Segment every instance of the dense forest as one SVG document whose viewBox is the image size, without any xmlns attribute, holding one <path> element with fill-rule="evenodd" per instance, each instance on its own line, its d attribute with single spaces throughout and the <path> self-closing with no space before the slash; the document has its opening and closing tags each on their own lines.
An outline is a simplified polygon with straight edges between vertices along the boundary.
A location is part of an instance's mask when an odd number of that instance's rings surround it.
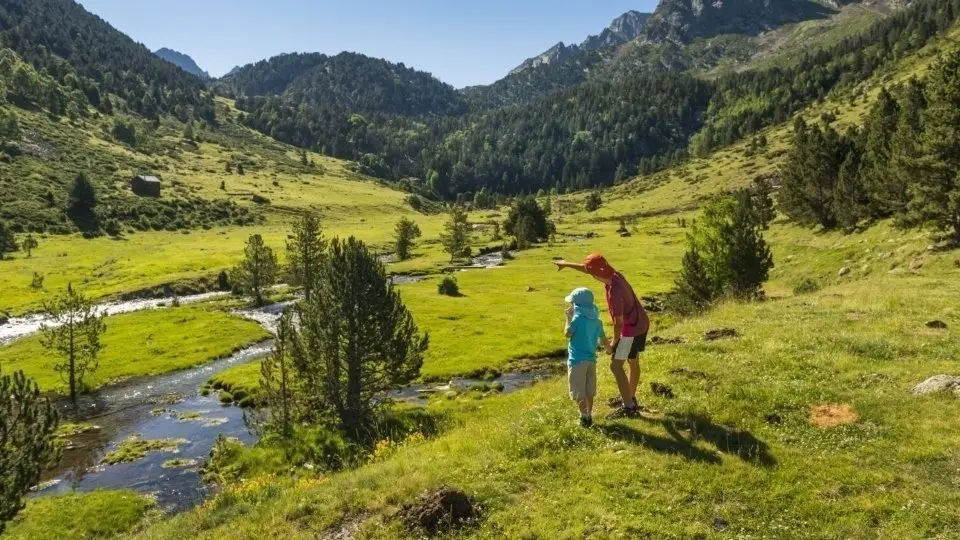
<svg viewBox="0 0 960 540">
<path fill-rule="evenodd" d="M 849 38 L 828 49 L 812 52 L 792 66 L 724 75 L 712 83 L 677 74 L 641 73 L 612 82 L 587 82 L 568 90 L 554 91 L 530 104 L 483 111 L 483 107 L 497 103 L 497 98 L 485 94 L 470 114 L 460 115 L 440 83 L 427 76 L 407 79 L 403 85 L 390 75 L 402 67 L 351 55 L 352 77 L 368 82 L 358 87 L 344 79 L 307 70 L 308 76 L 294 76 L 305 58 L 260 63 L 254 68 L 272 75 L 261 78 L 285 83 L 284 93 L 257 97 L 239 83 L 234 90 L 246 96 L 238 100 L 248 125 L 278 139 L 360 162 L 367 172 L 396 180 L 412 177 L 440 196 L 468 195 L 481 189 L 510 194 L 534 191 L 541 188 L 579 189 L 610 184 L 631 174 L 653 171 L 685 158 L 688 152 L 699 156 L 731 144 L 766 127 L 789 120 L 794 113 L 835 90 L 850 87 L 872 76 L 889 62 L 925 45 L 931 38 L 953 26 L 960 11 L 960 0 L 922 0 L 871 27 L 866 33 Z M 578 81 L 577 69 L 559 64 L 556 79 L 536 83 L 561 85 Z M 307 89 L 328 88 L 338 99 L 323 99 L 323 95 Z M 384 94 L 391 80 L 397 88 L 395 98 Z M 477 99 L 476 90 L 464 93 Z"/>
<path fill-rule="evenodd" d="M 942 231 L 956 242 L 960 242 L 960 81 L 960 51 L 955 51 L 937 62 L 922 83 L 911 81 L 893 93 L 883 90 L 861 129 L 852 129 L 845 133 L 839 133 L 829 126 L 808 125 L 799 118 L 795 123 L 793 147 L 782 173 L 783 188 L 779 196 L 781 209 L 796 222 L 830 228 L 854 229 L 864 221 L 893 216 L 903 226 L 931 226 Z"/>
<path fill-rule="evenodd" d="M 183 120 L 193 117 L 215 121 L 212 99 L 201 80 L 158 58 L 148 50 L 70 0 L 4 0 L 0 5 L 0 45 L 13 50 L 42 75 L 57 83 L 31 88 L 30 93 L 39 103 L 52 112 L 64 111 L 69 101 L 85 104 L 109 114 L 118 106 L 150 119 L 156 119 L 162 114 L 171 114 Z M 110 95 L 120 99 L 120 103 L 114 103 Z"/>
</svg>

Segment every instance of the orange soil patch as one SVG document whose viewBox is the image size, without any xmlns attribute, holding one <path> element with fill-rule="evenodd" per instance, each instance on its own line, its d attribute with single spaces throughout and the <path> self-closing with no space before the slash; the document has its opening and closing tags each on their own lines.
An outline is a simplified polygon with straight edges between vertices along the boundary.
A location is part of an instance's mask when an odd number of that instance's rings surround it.
<svg viewBox="0 0 960 540">
<path fill-rule="evenodd" d="M 835 427 L 842 425 L 854 424 L 859 420 L 859 416 L 853 408 L 847 404 L 826 404 L 822 405 L 811 405 L 809 414 L 810 418 L 810 423 L 815 427 L 823 429 Z"/>
</svg>

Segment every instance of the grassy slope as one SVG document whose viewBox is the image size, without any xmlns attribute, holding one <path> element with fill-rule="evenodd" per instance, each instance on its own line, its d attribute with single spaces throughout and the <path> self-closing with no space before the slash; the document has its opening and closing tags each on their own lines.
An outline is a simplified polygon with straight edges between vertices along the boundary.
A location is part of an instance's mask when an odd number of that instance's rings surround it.
<svg viewBox="0 0 960 540">
<path fill-rule="evenodd" d="M 28 501 L 26 510 L 9 524 L 3 538 L 11 540 L 53 540 L 69 538 L 81 538 L 85 539 L 108 538 L 130 531 L 137 526 L 148 512 L 152 505 L 149 499 L 131 492 L 123 491 L 104 491 L 78 495 L 73 494 L 40 498 Z"/>
<path fill-rule="evenodd" d="M 835 279 L 837 264 L 877 260 L 887 251 L 925 260 L 921 272 L 888 273 L 885 263 L 866 279 L 851 278 L 804 297 L 778 292 L 768 303 L 724 305 L 702 318 L 682 322 L 665 333 L 687 339 L 686 345 L 652 347 L 644 357 L 644 384 L 655 380 L 673 385 L 678 399 L 666 402 L 641 387 L 640 400 L 662 410 L 664 417 L 604 423 L 597 431 L 584 432 L 575 426 L 573 406 L 566 400 L 564 380 L 555 380 L 521 393 L 471 406 L 459 416 L 462 426 L 422 445 L 404 449 L 386 461 L 332 476 L 316 486 L 296 488 L 283 484 L 224 498 L 151 531 L 147 537 L 307 537 L 332 526 L 344 516 L 362 515 L 365 537 L 402 536 L 390 518 L 400 505 L 424 490 L 448 482 L 481 499 L 486 519 L 470 536 L 579 537 L 584 534 L 668 537 L 712 536 L 715 517 L 726 519 L 734 533 L 762 537 L 953 537 L 960 533 L 960 490 L 956 482 L 959 401 L 951 397 L 911 398 L 908 388 L 930 375 L 952 371 L 960 346 L 954 331 L 927 330 L 924 322 L 937 317 L 956 329 L 960 319 L 953 300 L 960 291 L 955 253 L 928 254 L 917 239 L 881 228 L 860 236 L 822 235 L 810 240 L 807 231 L 777 225 L 774 232 L 775 252 L 785 268 L 771 289 L 783 292 L 799 274 Z M 822 430 L 808 424 L 808 407 L 826 403 L 850 404 L 861 417 L 855 424 Z M 743 338 L 711 343 L 701 340 L 706 329 L 735 327 Z M 601 396 L 614 394 L 613 379 L 601 369 Z M 677 368 L 701 371 L 705 380 L 669 372 Z M 768 425 L 765 416 L 779 413 L 783 425 Z"/>
<path fill-rule="evenodd" d="M 154 375 L 188 368 L 228 355 L 234 350 L 267 338 L 269 334 L 254 322 L 203 306 L 187 306 L 112 316 L 107 319 L 107 331 L 103 338 L 104 349 L 101 354 L 99 370 L 85 381 L 94 388 L 120 378 L 143 375 Z M 21 369 L 36 380 L 43 390 L 65 391 L 65 386 L 59 375 L 51 367 L 60 360 L 42 347 L 39 336 L 33 336 L 0 348 L 0 363 L 5 371 Z"/>
<path fill-rule="evenodd" d="M 517 394 L 468 406 L 460 415 L 460 426 L 430 442 L 403 449 L 387 460 L 328 478 L 314 485 L 270 483 L 269 487 L 236 489 L 196 511 L 151 529 L 146 537 L 309 537 L 322 531 L 336 532 L 343 523 L 360 523 L 358 538 L 404 536 L 393 517 L 401 505 L 425 490 L 446 483 L 464 489 L 483 503 L 485 518 L 467 537 L 579 537 L 583 536 L 720 537 L 717 524 L 728 523 L 732 533 L 752 537 L 952 537 L 960 535 L 960 490 L 957 483 L 960 402 L 948 396 L 910 398 L 910 387 L 934 373 L 953 372 L 960 345 L 954 334 L 960 318 L 953 300 L 960 291 L 958 254 L 929 252 L 925 232 L 899 232 L 884 223 L 858 235 L 821 234 L 777 222 L 768 234 L 778 265 L 767 288 L 772 300 L 757 304 L 729 304 L 660 332 L 687 339 L 686 345 L 652 347 L 645 356 L 644 380 L 671 383 L 679 398 L 666 402 L 642 386 L 639 399 L 660 409 L 664 416 L 608 423 L 589 433 L 575 427 L 563 380 L 555 380 Z M 502 350 L 500 340 L 521 344 L 529 332 L 542 336 L 541 350 L 563 344 L 554 327 L 561 292 L 583 281 L 581 277 L 544 271 L 552 254 L 574 257 L 601 246 L 644 292 L 664 289 L 681 251 L 677 216 L 691 217 L 694 204 L 716 192 L 747 183 L 756 175 L 774 171 L 789 134 L 785 126 L 767 132 L 771 145 L 764 157 L 746 158 L 742 145 L 653 178 L 642 178 L 606 194 L 604 208 L 593 214 L 564 212 L 562 232 L 601 231 L 603 239 L 530 251 L 503 269 L 461 275 L 466 298 L 437 301 L 428 283 L 403 289 L 418 318 L 425 316 L 419 299 L 434 309 L 426 328 L 457 314 L 464 322 L 459 331 L 477 334 L 458 349 L 441 329 L 434 343 L 443 353 L 426 367 L 471 364 Z M 860 416 L 853 424 L 827 429 L 814 428 L 808 421 L 809 407 L 827 403 L 849 404 Z M 833 101 L 807 111 L 810 118 L 837 107 L 840 124 L 858 122 L 880 84 L 861 87 L 855 107 Z M 640 219 L 642 234 L 621 240 L 610 233 L 619 217 L 663 212 L 666 216 Z M 885 83 L 923 72 L 931 56 L 922 54 L 907 60 Z M 723 326 L 737 328 L 742 338 L 711 343 L 702 340 L 703 331 Z M 517 315 L 506 328 L 485 322 L 503 311 L 505 300 L 522 298 L 509 306 Z M 791 289 L 806 277 L 826 287 L 818 293 L 796 296 Z M 601 396 L 615 393 L 612 377 L 601 369 Z M 482 322 L 459 300 L 493 310 Z M 952 330 L 932 331 L 923 324 L 934 317 L 946 321 Z M 497 291 L 496 298 L 470 300 L 472 290 Z M 703 379 L 672 371 L 680 368 L 702 372 Z M 563 200 L 570 208 L 581 203 L 582 196 L 569 196 Z M 772 412 L 783 418 L 779 426 L 764 420 Z M 837 274 L 842 266 L 853 270 L 846 278 Z M 527 283 L 538 289 L 533 293 L 519 292 Z"/>
</svg>

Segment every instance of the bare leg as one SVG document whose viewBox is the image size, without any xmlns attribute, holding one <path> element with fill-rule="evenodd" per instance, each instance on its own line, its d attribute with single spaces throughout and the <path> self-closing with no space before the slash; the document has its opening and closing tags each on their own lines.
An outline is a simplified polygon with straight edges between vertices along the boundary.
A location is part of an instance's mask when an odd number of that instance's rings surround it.
<svg viewBox="0 0 960 540">
<path fill-rule="evenodd" d="M 620 360 L 613 360 L 611 364 L 611 370 L 616 380 L 618 388 L 620 392 L 623 404 L 626 406 L 633 403 L 633 394 L 631 391 L 630 382 L 624 369 L 624 361 Z"/>
<path fill-rule="evenodd" d="M 580 412 L 582 416 L 587 417 L 591 416 L 592 406 L 592 400 L 588 398 L 584 399 L 578 400 L 578 405 Z"/>
<path fill-rule="evenodd" d="M 639 359 L 629 360 L 629 380 L 630 398 L 633 399 L 636 395 L 640 378 L 640 368 Z"/>
</svg>

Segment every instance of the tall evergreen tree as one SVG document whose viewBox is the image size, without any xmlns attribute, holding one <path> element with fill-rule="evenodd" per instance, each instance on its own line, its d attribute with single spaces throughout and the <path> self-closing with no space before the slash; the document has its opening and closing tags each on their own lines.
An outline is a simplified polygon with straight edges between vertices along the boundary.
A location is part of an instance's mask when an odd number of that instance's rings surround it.
<svg viewBox="0 0 960 540">
<path fill-rule="evenodd" d="M 243 292 L 254 297 L 255 305 L 260 306 L 264 305 L 263 293 L 266 288 L 271 286 L 275 283 L 277 268 L 277 260 L 271 248 L 265 245 L 261 235 L 255 234 L 250 236 L 245 247 L 244 260 L 230 273 L 232 282 Z"/>
<path fill-rule="evenodd" d="M 311 297 L 315 286 L 314 282 L 319 274 L 327 245 L 322 233 L 322 228 L 318 218 L 312 213 L 308 212 L 302 215 L 294 225 L 293 230 L 287 241 L 287 259 L 290 270 L 290 276 L 291 284 L 301 286 L 308 301 Z"/>
<path fill-rule="evenodd" d="M 395 251 L 398 259 L 402 261 L 410 258 L 410 251 L 414 244 L 416 238 L 421 237 L 421 232 L 419 227 L 415 222 L 405 217 L 396 224 L 395 231 Z"/>
<path fill-rule="evenodd" d="M 460 205 L 454 205 L 451 210 L 449 219 L 444 226 L 444 231 L 441 235 L 441 242 L 445 250 L 451 257 L 451 263 L 458 258 L 465 256 L 469 249 L 469 225 L 467 213 Z"/>
<path fill-rule="evenodd" d="M 906 221 L 917 224 L 929 224 L 951 236 L 954 242 L 960 243 L 960 51 L 953 51 L 940 59 L 931 70 L 926 82 L 925 91 L 927 106 L 922 115 L 923 133 L 921 139 L 922 155 L 907 166 L 916 172 L 911 190 L 911 199 L 907 208 Z"/>
<path fill-rule="evenodd" d="M 863 139 L 864 143 L 862 165 L 860 176 L 864 191 L 869 195 L 869 213 L 874 216 L 889 216 L 901 210 L 906 199 L 905 185 L 901 183 L 894 173 L 891 162 L 893 157 L 893 140 L 897 131 L 900 112 L 898 104 L 886 88 L 882 88 L 863 128 Z M 849 185 L 846 176 L 843 183 Z"/>
<path fill-rule="evenodd" d="M 39 481 L 44 470 L 58 459 L 59 452 L 54 437 L 58 422 L 57 411 L 46 398 L 41 397 L 37 384 L 19 371 L 11 375 L 0 374 L 0 535 L 4 532 L 5 524 L 15 517 L 24 507 L 23 498 Z"/>
<path fill-rule="evenodd" d="M 96 231 L 99 227 L 96 212 L 98 201 L 96 189 L 84 173 L 80 173 L 75 178 L 70 193 L 68 207 L 67 211 L 68 215 L 78 228 L 83 231 Z"/>
<path fill-rule="evenodd" d="M 299 329 L 291 327 L 291 355 L 300 397 L 303 401 L 301 421 L 325 423 L 332 414 L 338 424 L 355 440 L 365 439 L 378 411 L 378 396 L 418 377 L 429 338 L 420 334 L 412 316 L 404 305 L 398 293 L 388 281 L 383 266 L 361 241 L 351 238 L 345 241 L 335 239 L 331 242 L 317 292 L 311 300 L 298 305 Z"/>
<path fill-rule="evenodd" d="M 271 355 L 265 358 L 261 364 L 260 386 L 266 402 L 269 406 L 269 419 L 262 426 L 266 431 L 276 433 L 284 437 L 288 437 L 292 435 L 297 417 L 294 372 L 291 354 L 291 340 L 294 334 L 292 316 L 289 312 L 282 315 L 278 324 L 274 349 Z"/>
<path fill-rule="evenodd" d="M 4 259 L 5 254 L 17 251 L 19 246 L 13 231 L 5 222 L 0 221 L 0 262 Z"/>
</svg>

